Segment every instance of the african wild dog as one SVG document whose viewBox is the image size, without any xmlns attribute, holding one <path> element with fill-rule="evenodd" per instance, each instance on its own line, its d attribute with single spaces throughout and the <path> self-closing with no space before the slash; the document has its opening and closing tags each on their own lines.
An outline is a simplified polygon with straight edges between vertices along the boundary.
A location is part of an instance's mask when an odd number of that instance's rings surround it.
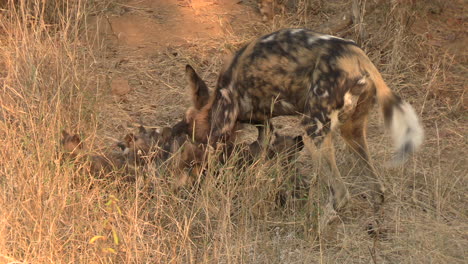
<svg viewBox="0 0 468 264">
<path fill-rule="evenodd" d="M 61 143 L 64 156 L 68 157 L 76 161 L 88 161 L 90 165 L 90 172 L 94 174 L 110 173 L 114 171 L 123 169 L 127 172 L 130 172 L 129 168 L 140 165 L 144 165 L 149 162 L 158 161 L 158 162 L 167 160 L 172 153 L 175 153 L 186 140 L 186 135 L 182 135 L 180 130 L 176 131 L 179 135 L 173 135 L 174 129 L 167 127 L 158 130 L 154 129 L 150 129 L 140 126 L 138 133 L 129 133 L 124 137 L 124 141 L 117 143 L 117 146 L 121 149 L 118 151 L 113 151 L 109 149 L 101 153 L 93 153 L 92 149 L 85 149 L 84 144 L 78 134 L 70 134 L 63 129 Z"/>
<path fill-rule="evenodd" d="M 166 160 L 171 152 L 170 150 L 172 139 L 172 129 L 168 127 L 165 127 L 160 130 L 152 129 L 148 130 L 144 127 L 140 125 L 138 133 L 129 133 L 124 138 L 124 142 L 119 143 L 122 149 L 124 149 L 124 153 L 128 155 L 130 161 L 134 161 L 137 164 L 141 165 L 147 163 L 148 161 L 161 160 Z"/>
<path fill-rule="evenodd" d="M 189 64 L 186 67 L 186 78 L 190 89 L 193 107 L 196 109 L 200 109 L 207 105 L 210 99 L 210 93 L 208 88 L 204 81 L 200 78 L 193 68 Z M 273 128 L 272 124 L 267 121 L 269 120 L 263 120 L 255 123 L 255 120 L 251 120 L 247 123 L 251 124 L 256 125 L 258 132 L 257 142 L 264 143 L 267 135 L 269 135 L 273 132 Z M 179 135 L 185 133 L 192 134 L 188 132 L 190 126 L 185 117 L 181 121 L 176 124 L 172 129 L 174 134 Z M 237 122 L 233 129 L 236 131 L 242 127 L 245 123 Z M 224 67 L 228 66 L 225 63 Z M 232 137 L 232 143 L 234 140 Z M 229 63 L 230 61 L 226 62 Z"/>
<path fill-rule="evenodd" d="M 266 22 L 267 21 L 271 20 L 273 18 L 274 14 L 273 0 L 259 0 L 258 3 L 259 10 L 261 15 L 262 15 L 262 21 Z"/>
<path fill-rule="evenodd" d="M 234 165 L 240 169 L 244 169 L 248 166 L 253 164 L 255 160 L 260 160 L 264 152 L 265 158 L 272 160 L 275 156 L 280 155 L 290 161 L 295 157 L 298 152 L 302 150 L 303 146 L 301 136 L 294 137 L 290 136 L 281 136 L 277 134 L 275 138 L 269 145 L 265 146 L 257 140 L 249 144 L 245 143 L 229 146 L 225 153 L 227 158 L 237 157 Z M 204 144 L 193 142 L 187 137 L 185 141 L 180 146 L 180 151 L 174 151 L 172 160 L 175 162 L 172 166 L 175 172 L 180 175 L 174 184 L 176 188 L 187 185 L 194 182 L 206 170 L 206 149 Z M 223 163 L 228 161 L 226 158 L 221 157 L 220 161 Z"/>
<path fill-rule="evenodd" d="M 94 174 L 108 173 L 120 169 L 125 168 L 127 164 L 127 158 L 123 151 L 122 147 L 120 145 L 121 151 L 117 152 L 107 151 L 103 153 L 99 154 L 88 154 L 84 147 L 84 144 L 78 134 L 71 135 L 67 131 L 63 130 L 61 143 L 63 150 L 67 156 L 73 159 L 79 159 L 90 162 L 90 172 Z"/>
<path fill-rule="evenodd" d="M 165 127 L 159 130 L 154 129 L 150 129 L 140 126 L 138 133 L 131 133 L 126 135 L 124 141 L 118 144 L 123 151 L 127 159 L 131 164 L 142 165 L 152 161 L 166 161 L 169 159 L 168 165 L 178 176 L 174 181 L 174 187 L 176 188 L 187 185 L 195 180 L 205 169 L 205 154 L 204 146 L 191 141 L 186 132 L 180 128 L 184 124 L 178 124 L 173 127 Z M 259 139 L 250 144 L 238 147 L 239 153 L 247 163 L 251 164 L 254 159 L 258 158 L 265 149 L 268 158 L 272 159 L 276 155 L 280 153 L 285 153 L 288 158 L 293 156 L 296 152 L 302 149 L 302 137 L 281 136 L 275 133 L 275 140 L 265 148 L 263 146 L 263 129 L 259 129 Z M 231 149 L 231 156 L 235 150 Z M 272 126 L 269 127 L 272 131 Z"/>
<path fill-rule="evenodd" d="M 258 0 L 258 6 L 260 13 L 262 17 L 262 21 L 265 22 L 270 21 L 274 18 L 275 14 L 279 11 L 284 13 L 288 8 L 292 8 L 297 6 L 297 0 Z"/>
<path fill-rule="evenodd" d="M 172 127 L 172 137 L 169 141 L 171 146 L 167 152 L 171 155 L 169 165 L 179 177 L 175 179 L 174 186 L 176 189 L 180 187 L 189 185 L 195 181 L 206 169 L 206 149 L 204 145 L 193 141 L 187 133 L 188 125 L 185 119 Z M 292 159 L 296 153 L 302 149 L 303 145 L 301 136 L 296 137 L 284 136 L 275 133 L 275 139 L 270 143 L 265 139 L 273 129 L 272 124 L 265 124 L 257 127 L 258 131 L 258 137 L 253 143 L 245 144 L 230 145 L 226 150 L 225 155 L 221 157 L 221 162 L 227 162 L 225 158 L 229 158 L 235 155 L 239 155 L 239 159 L 250 165 L 264 153 L 267 153 L 267 158 L 271 159 L 276 155 L 280 153 L 285 154 L 288 160 Z M 200 85 L 191 86 L 192 95 L 195 100 L 193 104 L 203 107 L 209 98 L 209 92 L 206 86 L 197 75 L 192 75 L 195 84 L 200 80 Z M 190 73 L 194 73 L 193 69 L 190 67 Z M 236 164 L 240 166 L 245 166 L 245 164 Z M 236 128 L 243 124 L 238 123 Z M 266 127 L 270 130 L 265 131 Z M 205 96 L 198 96 L 201 94 Z M 145 137 L 139 137 L 144 139 Z"/>
<path fill-rule="evenodd" d="M 423 138 L 423 131 L 413 108 L 390 90 L 377 69 L 365 54 L 353 41 L 317 33 L 304 29 L 285 29 L 261 37 L 241 48 L 233 57 L 230 63 L 223 68 L 219 75 L 215 91 L 211 97 L 207 98 L 206 94 L 197 99 L 199 87 L 206 86 L 190 66 L 186 66 L 186 74 L 192 88 L 194 105 L 186 112 L 187 133 L 198 142 L 211 144 L 230 139 L 236 122 L 253 123 L 262 123 L 273 117 L 283 115 L 300 115 L 302 119 L 301 123 L 306 133 L 304 139 L 305 146 L 311 153 L 318 170 L 328 169 L 322 178 L 329 186 L 329 203 L 327 207 L 333 211 L 341 208 L 348 202 L 349 194 L 336 165 L 331 131 L 339 131 L 349 146 L 360 158 L 360 163 L 365 167 L 374 207 L 376 211 L 384 201 L 384 189 L 371 165 L 366 140 L 366 130 L 367 118 L 376 98 L 383 113 L 386 126 L 390 131 L 396 148 L 396 161 L 402 162 L 421 145 Z M 323 156 L 328 166 L 324 167 L 320 161 Z"/>
<path fill-rule="evenodd" d="M 289 161 L 293 160 L 297 153 L 303 149 L 303 145 L 302 136 L 296 136 L 296 137 L 281 135 L 275 132 L 274 140 L 265 145 L 261 140 L 257 140 L 249 144 L 245 143 L 229 146 L 227 148 L 227 153 L 226 158 L 230 158 L 235 155 L 238 156 L 237 160 L 243 164 L 236 163 L 236 166 L 243 167 L 253 164 L 255 160 L 259 160 L 263 157 L 269 160 L 273 159 L 277 156 L 280 156 Z M 221 162 L 225 163 L 227 159 L 221 159 Z"/>
<path fill-rule="evenodd" d="M 267 151 L 267 155 L 270 160 L 276 155 L 280 154 L 284 155 L 287 161 L 292 161 L 295 157 L 297 153 L 303 149 L 304 145 L 302 137 L 300 135 L 295 137 L 289 136 L 281 135 L 276 132 L 274 132 L 275 137 L 273 141 L 270 145 Z"/>
<path fill-rule="evenodd" d="M 124 137 L 124 141 L 118 144 L 123 150 L 129 161 L 136 165 L 143 165 L 153 163 L 159 164 L 162 162 L 167 162 L 167 166 L 173 171 L 173 175 L 177 176 L 173 181 L 173 187 L 175 190 L 182 186 L 187 185 L 195 180 L 197 176 L 203 171 L 203 167 L 204 151 L 198 145 L 193 143 L 189 140 L 186 132 L 187 126 L 184 122 L 180 122 L 172 127 L 164 127 L 160 129 L 150 129 L 140 126 L 138 132 L 128 134 Z"/>
</svg>

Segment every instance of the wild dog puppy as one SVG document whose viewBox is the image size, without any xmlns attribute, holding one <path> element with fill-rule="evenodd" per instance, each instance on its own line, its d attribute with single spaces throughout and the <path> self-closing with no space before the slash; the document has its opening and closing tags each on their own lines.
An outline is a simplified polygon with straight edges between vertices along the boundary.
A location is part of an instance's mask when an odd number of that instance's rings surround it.
<svg viewBox="0 0 468 264">
<path fill-rule="evenodd" d="M 296 154 L 302 150 L 304 146 L 304 143 L 301 135 L 294 137 L 281 135 L 276 132 L 274 134 L 275 136 L 273 142 L 269 146 L 267 153 L 270 160 L 276 155 L 283 155 L 287 161 L 291 162 L 295 158 Z"/>
<path fill-rule="evenodd" d="M 249 144 L 238 144 L 228 149 L 228 153 L 227 157 L 229 157 L 236 154 L 240 156 L 239 162 L 240 160 L 244 164 L 239 164 L 239 166 L 246 165 L 251 165 L 255 159 L 259 159 L 263 153 L 265 154 L 265 158 L 272 160 L 275 156 L 279 156 L 290 162 L 293 160 L 297 153 L 301 151 L 304 145 L 302 140 L 302 136 L 298 136 L 294 137 L 281 135 L 276 132 L 274 134 L 274 138 L 271 142 L 266 145 L 259 139 Z M 235 149 L 238 149 L 237 154 Z"/>
<path fill-rule="evenodd" d="M 83 148 L 83 144 L 78 134 L 70 135 L 66 130 L 62 130 L 62 134 L 61 145 L 66 155 L 67 155 L 72 158 L 76 158 L 81 151 L 82 153 Z"/>
<path fill-rule="evenodd" d="M 259 0 L 258 3 L 259 10 L 261 15 L 262 15 L 262 21 L 265 22 L 266 22 L 273 19 L 274 13 L 273 0 Z"/>
<path fill-rule="evenodd" d="M 128 161 L 140 166 L 149 162 L 164 162 L 168 161 L 167 165 L 173 172 L 176 177 L 174 180 L 174 190 L 193 182 L 202 170 L 202 162 L 204 158 L 204 148 L 197 145 L 191 142 L 186 132 L 187 126 L 185 122 L 180 122 L 172 127 L 165 127 L 161 129 L 151 129 L 149 130 L 142 126 L 139 127 L 139 131 L 135 134 L 131 133 L 126 135 L 124 141 L 121 146 L 128 157 Z"/>
<path fill-rule="evenodd" d="M 301 123 L 305 131 L 304 144 L 311 153 L 315 164 L 321 178 L 329 187 L 329 203 L 326 207 L 332 210 L 338 210 L 346 204 L 349 198 L 349 194 L 336 165 L 331 131 L 339 131 L 349 146 L 359 158 L 361 165 L 366 168 L 366 177 L 375 210 L 379 209 L 384 200 L 384 190 L 371 163 L 366 142 L 366 126 L 368 116 L 376 98 L 384 117 L 385 124 L 392 136 L 396 150 L 395 163 L 404 162 L 423 142 L 423 130 L 414 109 L 388 88 L 378 70 L 365 54 L 353 41 L 317 33 L 304 29 L 285 29 L 258 38 L 240 49 L 220 72 L 215 91 L 211 97 L 201 96 L 203 100 L 197 99 L 199 87 L 206 86 L 191 67 L 187 65 L 186 72 L 192 88 L 192 101 L 197 102 L 186 112 L 187 133 L 198 142 L 214 145 L 218 142 L 229 140 L 237 122 L 250 123 L 262 123 L 275 116 L 288 115 L 299 115 L 303 118 Z"/>
<path fill-rule="evenodd" d="M 174 151 L 172 158 L 171 166 L 175 174 L 179 174 L 173 183 L 174 190 L 184 186 L 189 186 L 193 184 L 203 173 L 205 169 L 206 161 L 206 150 L 204 146 L 193 142 L 185 135 L 185 140 L 182 141 L 181 138 L 175 141 L 178 147 L 178 150 Z"/>
<path fill-rule="evenodd" d="M 262 19 L 263 22 L 271 21 L 279 11 L 283 13 L 288 9 L 290 9 L 296 7 L 298 3 L 297 0 L 258 0 L 258 6 Z"/>
<path fill-rule="evenodd" d="M 124 153 L 129 155 L 128 159 L 136 164 L 141 165 L 149 161 L 152 161 L 156 159 L 161 160 L 167 159 L 169 151 L 168 149 L 168 145 L 171 139 L 172 131 L 170 127 L 165 127 L 160 130 L 152 129 L 148 131 L 145 127 L 141 126 L 140 125 L 138 134 L 128 133 L 124 138 L 124 142 L 120 144 L 121 148 L 124 148 Z"/>
<path fill-rule="evenodd" d="M 294 166 L 294 162 L 297 158 L 299 153 L 304 147 L 302 136 L 298 136 L 294 137 L 281 135 L 276 132 L 274 134 L 274 139 L 270 145 L 267 154 L 269 159 L 278 158 L 282 166 L 288 170 L 294 172 L 287 178 L 283 180 L 289 182 L 288 186 L 293 186 L 293 189 L 287 189 L 281 188 L 277 195 L 276 200 L 277 204 L 282 207 L 285 205 L 288 198 L 286 197 L 292 197 L 299 198 L 300 189 L 306 185 L 303 179 L 297 174 L 298 168 Z"/>
<path fill-rule="evenodd" d="M 62 135 L 61 144 L 66 155 L 74 159 L 81 159 L 84 161 L 90 161 L 90 171 L 94 174 L 107 173 L 124 168 L 126 165 L 126 158 L 123 152 L 111 152 L 109 151 L 102 154 L 87 154 L 84 148 L 84 144 L 78 134 L 71 135 L 67 131 L 63 130 Z"/>
<path fill-rule="evenodd" d="M 261 155 L 265 153 L 265 158 L 271 160 L 277 156 L 284 157 L 290 162 L 303 147 L 302 136 L 295 137 L 287 136 L 283 136 L 276 134 L 275 139 L 268 145 L 264 148 L 262 143 L 257 140 L 250 144 L 244 143 L 229 146 L 226 152 L 226 156 L 220 160 L 223 164 L 234 155 L 238 156 L 235 163 L 237 167 L 242 168 L 253 164 L 256 159 L 261 159 Z M 207 154 L 205 144 L 193 143 L 187 135 L 184 142 L 180 146 L 180 151 L 174 153 L 174 158 L 175 164 L 174 169 L 181 175 L 175 185 L 177 188 L 194 182 L 205 170 Z"/>
</svg>

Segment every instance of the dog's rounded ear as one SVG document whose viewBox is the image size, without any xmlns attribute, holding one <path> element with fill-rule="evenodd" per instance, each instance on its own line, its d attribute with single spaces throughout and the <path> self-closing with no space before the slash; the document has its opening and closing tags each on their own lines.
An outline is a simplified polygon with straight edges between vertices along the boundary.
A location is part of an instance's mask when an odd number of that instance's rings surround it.
<svg viewBox="0 0 468 264">
<path fill-rule="evenodd" d="M 117 145 L 122 151 L 125 151 L 127 149 L 127 145 L 123 142 L 118 142 Z"/>
<path fill-rule="evenodd" d="M 71 135 L 65 130 L 62 130 L 61 133 L 63 138 L 65 138 Z"/>
<path fill-rule="evenodd" d="M 135 135 L 132 133 L 127 134 L 124 138 L 124 141 L 128 144 L 129 144 L 135 141 L 136 139 Z"/>
<path fill-rule="evenodd" d="M 78 134 L 71 135 L 67 133 L 63 133 L 64 137 L 61 141 L 62 146 L 64 151 L 67 152 L 73 156 L 76 156 L 79 151 L 79 150 L 83 149 L 83 143 L 80 138 Z"/>
<path fill-rule="evenodd" d="M 78 134 L 75 134 L 72 136 L 71 137 L 69 133 L 63 140 L 62 138 L 62 145 L 66 148 L 64 149 L 68 149 L 68 151 L 72 152 L 78 149 L 82 149 L 83 148 L 83 144 Z"/>
<path fill-rule="evenodd" d="M 161 135 L 163 142 L 166 142 L 171 138 L 172 134 L 172 129 L 169 127 L 164 127 L 161 132 Z"/>
<path fill-rule="evenodd" d="M 74 134 L 70 139 L 71 142 L 75 143 L 80 144 L 81 142 L 80 136 L 78 134 Z"/>
<path fill-rule="evenodd" d="M 186 72 L 186 73 L 188 77 L 188 74 L 196 73 L 192 66 L 188 64 L 186 66 L 186 70 L 185 68 Z"/>
<path fill-rule="evenodd" d="M 209 90 L 207 86 L 204 81 L 200 78 L 196 72 L 190 65 L 186 65 L 186 78 L 190 88 L 191 92 L 192 102 L 194 107 L 199 110 L 208 103 L 209 99 Z"/>
<path fill-rule="evenodd" d="M 141 125 L 140 125 L 139 129 L 139 133 L 142 134 L 147 134 L 147 131 L 145 127 Z"/>
<path fill-rule="evenodd" d="M 157 140 L 159 138 L 160 134 L 159 130 L 157 129 L 151 129 L 151 131 L 149 135 L 150 137 L 151 138 L 155 140 Z"/>
</svg>

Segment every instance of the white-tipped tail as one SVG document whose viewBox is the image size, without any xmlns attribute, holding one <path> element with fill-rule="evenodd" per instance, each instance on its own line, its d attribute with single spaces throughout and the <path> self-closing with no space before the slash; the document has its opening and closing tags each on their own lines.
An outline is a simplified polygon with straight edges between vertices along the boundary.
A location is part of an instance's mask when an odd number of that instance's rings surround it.
<svg viewBox="0 0 468 264">
<path fill-rule="evenodd" d="M 421 146 L 424 138 L 424 132 L 418 117 L 415 111 L 411 105 L 404 101 L 392 91 L 385 83 L 380 73 L 375 66 L 361 50 L 356 51 L 361 53 L 360 61 L 361 65 L 364 65 L 369 74 L 369 78 L 373 83 L 376 89 L 376 97 L 382 111 L 386 127 L 390 132 L 393 139 L 396 150 L 395 156 L 389 165 L 394 166 L 402 163 Z M 364 81 L 358 80 L 362 83 Z"/>
<path fill-rule="evenodd" d="M 411 105 L 401 100 L 399 103 L 393 105 L 391 121 L 389 126 L 396 150 L 395 156 L 390 165 L 397 165 L 403 162 L 414 152 L 421 146 L 424 136 L 424 132 L 417 115 Z"/>
</svg>

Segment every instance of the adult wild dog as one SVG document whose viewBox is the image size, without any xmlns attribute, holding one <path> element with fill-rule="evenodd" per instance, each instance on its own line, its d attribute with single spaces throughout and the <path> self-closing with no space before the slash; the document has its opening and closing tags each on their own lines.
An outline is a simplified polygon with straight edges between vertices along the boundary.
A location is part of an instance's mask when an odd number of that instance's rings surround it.
<svg viewBox="0 0 468 264">
<path fill-rule="evenodd" d="M 384 189 L 371 164 L 366 141 L 366 130 L 367 118 L 376 98 L 383 114 L 386 127 L 391 133 L 396 150 L 395 162 L 402 162 L 421 145 L 423 138 L 423 131 L 413 108 L 390 90 L 377 69 L 362 50 L 353 41 L 317 33 L 304 29 L 285 29 L 261 37 L 241 48 L 220 73 L 214 93 L 210 97 L 204 83 L 190 65 L 185 68 L 192 92 L 193 106 L 186 113 L 187 133 L 198 142 L 213 144 L 222 140 L 228 140 L 233 133 L 236 122 L 251 123 L 263 123 L 270 118 L 282 115 L 300 115 L 302 119 L 301 124 L 305 130 L 304 144 L 311 153 L 322 180 L 329 185 L 329 203 L 327 207 L 333 211 L 341 208 L 348 202 L 349 194 L 336 165 L 331 131 L 339 131 L 349 146 L 360 159 L 360 164 L 364 166 L 374 207 L 376 211 L 384 201 Z M 326 167 L 320 162 L 323 157 L 326 162 Z"/>
</svg>

